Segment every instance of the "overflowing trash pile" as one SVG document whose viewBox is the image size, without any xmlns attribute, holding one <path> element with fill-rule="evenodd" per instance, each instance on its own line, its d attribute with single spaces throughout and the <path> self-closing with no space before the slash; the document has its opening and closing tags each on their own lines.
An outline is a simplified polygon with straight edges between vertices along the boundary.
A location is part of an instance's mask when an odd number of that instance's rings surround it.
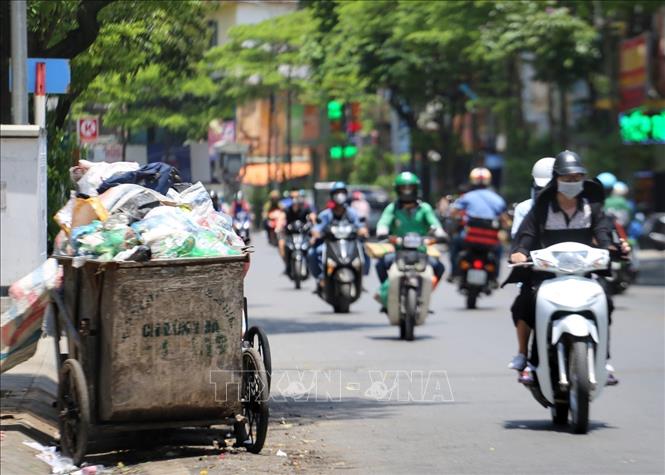
<svg viewBox="0 0 665 475">
<path fill-rule="evenodd" d="M 62 229 L 54 242 L 54 254 L 62 256 L 79 256 L 105 261 L 143 261 L 153 259 L 229 256 L 243 253 L 246 246 L 233 230 L 231 217 L 215 210 L 208 192 L 200 182 L 194 184 L 181 182 L 177 169 L 163 163 L 154 163 L 141 167 L 135 162 L 97 163 L 80 160 L 79 165 L 70 169 L 71 178 L 77 183 L 77 190 L 71 192 L 70 201 L 53 217 Z"/>
</svg>

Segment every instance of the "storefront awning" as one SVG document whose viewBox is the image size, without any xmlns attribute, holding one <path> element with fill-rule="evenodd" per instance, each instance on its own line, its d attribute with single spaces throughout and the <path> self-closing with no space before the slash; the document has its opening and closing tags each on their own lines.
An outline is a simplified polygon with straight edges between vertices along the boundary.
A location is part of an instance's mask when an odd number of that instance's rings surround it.
<svg viewBox="0 0 665 475">
<path fill-rule="evenodd" d="M 265 163 L 246 164 L 241 175 L 243 185 L 262 186 L 268 185 L 271 181 L 278 182 L 302 177 L 312 174 L 311 162 L 294 162 L 289 165 L 285 163 L 276 163 L 271 164 Z"/>
</svg>

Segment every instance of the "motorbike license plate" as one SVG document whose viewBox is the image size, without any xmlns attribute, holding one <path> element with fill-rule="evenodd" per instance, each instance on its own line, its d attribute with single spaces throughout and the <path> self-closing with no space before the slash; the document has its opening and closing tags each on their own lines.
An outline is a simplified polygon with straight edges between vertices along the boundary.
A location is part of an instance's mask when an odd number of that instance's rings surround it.
<svg viewBox="0 0 665 475">
<path fill-rule="evenodd" d="M 488 279 L 486 271 L 474 269 L 467 270 L 466 281 L 469 284 L 481 286 L 486 284 Z"/>
</svg>

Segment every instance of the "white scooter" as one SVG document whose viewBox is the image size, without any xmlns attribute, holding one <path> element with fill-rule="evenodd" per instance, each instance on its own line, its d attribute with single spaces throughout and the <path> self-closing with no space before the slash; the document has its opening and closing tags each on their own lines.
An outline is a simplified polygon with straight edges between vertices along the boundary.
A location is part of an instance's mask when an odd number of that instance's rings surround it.
<svg viewBox="0 0 665 475">
<path fill-rule="evenodd" d="M 538 290 L 536 298 L 535 338 L 537 342 L 538 366 L 535 370 L 534 383 L 528 386 L 536 400 L 546 407 L 550 407 L 554 424 L 567 424 L 570 410 L 573 432 L 582 434 L 587 432 L 588 428 L 590 402 L 599 396 L 607 381 L 606 365 L 608 344 L 608 312 L 606 295 L 603 288 L 588 274 L 608 269 L 610 259 L 608 251 L 594 248 L 576 242 L 564 242 L 544 249 L 531 252 L 532 263 L 517 264 L 513 267 L 528 265 L 535 271 L 554 273 L 556 277 L 543 281 Z"/>
</svg>

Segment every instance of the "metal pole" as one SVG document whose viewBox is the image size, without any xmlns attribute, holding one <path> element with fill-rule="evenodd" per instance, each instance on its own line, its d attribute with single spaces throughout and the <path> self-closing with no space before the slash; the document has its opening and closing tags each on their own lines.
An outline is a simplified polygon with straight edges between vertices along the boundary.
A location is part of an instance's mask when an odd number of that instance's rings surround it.
<svg viewBox="0 0 665 475">
<path fill-rule="evenodd" d="M 287 151 L 286 149 L 288 168 L 288 181 L 289 185 L 292 178 L 292 142 L 291 109 L 291 95 L 290 74 L 287 80 L 287 112 L 286 110 L 287 129 L 286 133 L 287 135 L 286 139 L 287 143 Z"/>
<path fill-rule="evenodd" d="M 26 1 L 22 0 L 13 0 L 10 5 L 11 29 L 12 83 L 12 119 L 15 124 L 28 124 L 28 109 L 26 85 L 27 77 L 27 24 Z"/>
</svg>

